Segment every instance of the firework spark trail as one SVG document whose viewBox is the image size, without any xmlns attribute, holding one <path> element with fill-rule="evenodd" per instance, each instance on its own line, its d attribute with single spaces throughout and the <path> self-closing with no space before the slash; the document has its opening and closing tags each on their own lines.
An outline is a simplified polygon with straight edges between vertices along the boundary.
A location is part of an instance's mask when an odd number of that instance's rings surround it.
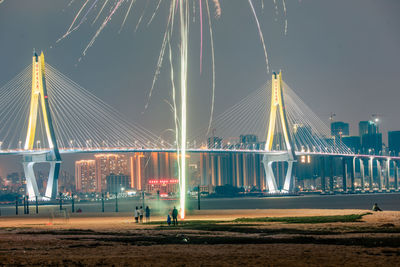
<svg viewBox="0 0 400 267">
<path fill-rule="evenodd" d="M 215 9 L 215 14 L 216 18 L 219 18 L 220 17 L 222 12 L 219 0 L 213 0 Z"/>
<path fill-rule="evenodd" d="M 149 3 L 149 0 L 147 0 L 146 3 L 145 7 L 144 8 L 137 24 L 135 28 L 135 32 L 134 30 L 135 33 L 138 29 L 144 16 L 144 15 Z"/>
<path fill-rule="evenodd" d="M 196 5 L 194 4 L 192 5 L 193 9 L 192 7 L 193 11 L 192 17 L 193 19 L 193 24 L 195 22 L 196 14 Z M 201 5 L 199 5 L 200 7 L 201 9 Z M 198 0 L 200 1 L 202 0 Z"/>
<path fill-rule="evenodd" d="M 256 22 L 259 34 L 264 51 L 265 59 L 266 61 L 267 73 L 269 73 L 269 64 L 268 55 L 265 44 L 263 34 L 261 30 L 260 24 L 256 13 L 253 5 L 252 0 L 248 0 L 250 6 L 255 20 Z M 273 0 L 275 1 L 277 0 Z"/>
<path fill-rule="evenodd" d="M 163 63 L 165 51 L 168 44 L 169 58 L 171 69 L 171 76 L 173 105 L 175 126 L 175 130 L 178 160 L 180 188 L 180 200 L 181 218 L 185 217 L 186 174 L 187 122 L 188 57 L 189 28 L 191 11 L 193 12 L 193 21 L 195 21 L 196 13 L 196 1 L 182 0 L 171 0 L 170 5 L 169 16 L 166 27 L 151 87 L 149 92 L 145 110 L 148 108 L 151 97 Z M 179 22 L 180 32 L 179 51 L 180 49 L 180 112 L 178 112 L 176 102 L 176 88 L 174 79 L 173 56 L 171 45 L 171 40 L 173 33 L 175 16 Z M 215 91 L 215 56 L 213 40 L 213 32 L 210 13 L 209 0 L 206 0 L 207 14 L 211 43 L 212 73 L 212 101 L 208 132 L 210 131 L 212 123 L 214 109 Z M 92 47 L 97 38 L 110 21 L 122 4 L 129 0 L 114 0 L 109 12 L 101 25 L 95 33 L 86 47 L 83 52 L 84 57 L 88 49 Z M 79 27 L 86 19 L 88 15 L 95 6 L 98 0 L 93 0 L 92 4 L 78 24 L 77 22 L 83 11 L 91 0 L 85 0 L 85 1 L 65 34 L 60 40 L 64 38 Z M 256 23 L 260 39 L 263 47 L 267 69 L 269 73 L 269 65 L 268 56 L 263 35 L 258 18 L 253 5 L 252 0 L 248 0 L 250 6 Z M 202 71 L 203 43 L 203 13 L 202 0 L 199 0 L 200 34 L 200 74 Z M 220 0 L 212 0 L 215 10 L 215 18 L 219 18 L 221 14 Z M 122 30 L 130 13 L 132 7 L 137 0 L 132 0 L 125 15 L 120 31 Z M 109 0 L 105 0 L 100 10 L 92 24 L 96 22 L 109 2 Z M 159 0 L 147 26 L 152 22 L 160 7 L 162 0 Z M 147 0 L 146 5 L 135 28 L 135 32 L 139 28 L 149 1 Z M 274 0 L 276 14 L 278 13 L 276 0 Z M 286 5 L 283 1 L 285 17 L 286 15 Z M 264 8 L 264 1 L 262 0 L 262 8 Z M 189 8 L 193 5 L 193 11 Z"/>
<path fill-rule="evenodd" d="M 82 18 L 79 23 L 73 30 L 74 30 L 78 29 L 81 24 L 85 21 L 86 21 L 87 16 L 95 6 L 98 1 L 99 0 L 95 0 L 85 14 Z"/>
<path fill-rule="evenodd" d="M 174 2 L 172 2 L 170 8 L 169 16 L 165 32 L 163 38 L 162 44 L 157 63 L 155 73 L 153 77 L 152 85 L 149 91 L 148 97 L 145 106 L 145 111 L 148 108 L 152 94 L 154 90 L 155 84 L 159 75 L 163 60 L 168 36 L 168 29 L 170 29 L 171 34 L 173 29 L 173 24 L 174 6 Z"/>
<path fill-rule="evenodd" d="M 150 25 L 154 18 L 157 12 L 162 1 L 163 0 L 159 0 L 158 4 L 157 4 L 156 8 L 147 24 L 147 27 Z"/>
<path fill-rule="evenodd" d="M 181 163 L 180 190 L 180 215 L 181 219 L 185 219 L 185 209 L 186 187 L 186 160 L 187 120 L 187 89 L 188 57 L 188 46 L 189 24 L 189 5 L 187 1 L 183 0 L 179 0 L 180 5 L 179 9 L 180 19 L 180 63 L 181 67 L 180 80 L 181 104 L 181 118 L 180 122 L 181 124 L 180 131 L 181 129 L 180 138 L 180 159 Z"/>
<path fill-rule="evenodd" d="M 84 57 L 85 56 L 87 51 L 93 44 L 97 38 L 98 36 L 111 19 L 114 14 L 118 9 L 121 5 L 124 0 L 118 0 L 117 4 L 114 7 L 111 12 L 106 19 L 105 19 L 100 27 L 92 38 L 88 45 L 86 47 L 83 52 Z"/>
<path fill-rule="evenodd" d="M 129 6 L 125 16 L 122 24 L 121 25 L 119 32 L 119 34 L 122 30 L 126 22 L 128 16 L 133 5 L 136 1 L 137 0 L 131 0 L 131 2 Z"/>
<path fill-rule="evenodd" d="M 73 27 L 80 14 L 90 0 L 86 0 L 85 2 L 80 9 L 74 18 L 71 24 L 66 32 L 62 37 L 57 40 L 57 42 L 58 42 L 65 38 L 71 33 L 75 30 L 71 30 Z"/>
<path fill-rule="evenodd" d="M 203 23 L 202 6 L 202 0 L 199 0 L 199 8 L 200 26 L 200 75 L 202 71 L 202 61 L 203 43 Z"/>
<path fill-rule="evenodd" d="M 169 35 L 168 36 L 169 58 L 171 71 L 171 82 L 172 88 L 173 108 L 174 116 L 175 130 L 175 134 L 177 150 L 178 176 L 179 178 L 180 176 L 181 171 L 180 166 L 180 162 L 179 157 L 180 159 L 179 140 L 179 119 L 177 114 L 176 95 L 176 91 L 174 79 L 174 72 L 172 54 L 170 42 Z"/>
<path fill-rule="evenodd" d="M 69 7 L 70 6 L 74 3 L 75 0 L 71 0 L 67 6 Z"/>
<path fill-rule="evenodd" d="M 212 68 L 212 99 L 210 116 L 208 128 L 206 135 L 208 135 L 211 129 L 213 117 L 214 110 L 215 94 L 215 58 L 214 49 L 213 32 L 212 28 L 210 12 L 209 7 L 208 0 L 206 0 L 207 11 L 208 15 L 209 28 L 210 34 L 211 44 L 211 48 Z"/>
<path fill-rule="evenodd" d="M 93 22 L 92 25 L 94 25 L 94 24 L 97 20 L 105 7 L 107 4 L 109 0 L 105 0 L 105 3 L 104 1 L 103 5 L 100 10 Z"/>
<path fill-rule="evenodd" d="M 288 24 L 287 19 L 287 13 L 286 4 L 285 0 L 282 0 L 283 10 L 284 10 L 285 24 L 285 29 L 284 34 L 286 37 L 287 33 Z"/>
</svg>

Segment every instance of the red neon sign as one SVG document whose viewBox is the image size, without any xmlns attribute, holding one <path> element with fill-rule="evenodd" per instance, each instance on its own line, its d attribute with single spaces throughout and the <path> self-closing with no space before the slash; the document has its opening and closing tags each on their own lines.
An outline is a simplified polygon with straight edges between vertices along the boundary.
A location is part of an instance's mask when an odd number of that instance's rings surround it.
<svg viewBox="0 0 400 267">
<path fill-rule="evenodd" d="M 179 182 L 179 180 L 178 179 L 162 178 L 160 179 L 152 179 L 148 180 L 148 184 L 155 184 L 153 185 L 160 184 L 178 184 Z"/>
</svg>

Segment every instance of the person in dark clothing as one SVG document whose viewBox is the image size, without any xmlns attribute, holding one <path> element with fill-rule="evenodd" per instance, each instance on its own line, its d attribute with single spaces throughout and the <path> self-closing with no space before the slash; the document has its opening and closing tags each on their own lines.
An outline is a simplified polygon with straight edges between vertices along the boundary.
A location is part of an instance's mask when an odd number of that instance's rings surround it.
<svg viewBox="0 0 400 267">
<path fill-rule="evenodd" d="M 134 209 L 134 214 L 135 222 L 138 223 L 139 221 L 139 212 L 138 207 L 137 205 L 135 211 Z"/>
<path fill-rule="evenodd" d="M 171 218 L 169 214 L 167 216 L 167 223 L 169 227 L 171 224 Z"/>
<path fill-rule="evenodd" d="M 174 205 L 173 211 L 172 209 L 172 214 L 173 224 L 174 226 L 178 224 L 177 218 L 178 216 L 178 211 Z"/>
<path fill-rule="evenodd" d="M 382 211 L 378 206 L 378 205 L 376 202 L 373 206 L 372 210 L 375 211 Z"/>
<path fill-rule="evenodd" d="M 149 222 L 150 220 L 150 208 L 147 206 L 146 205 L 145 214 L 146 222 Z"/>
<path fill-rule="evenodd" d="M 140 223 L 143 223 L 143 219 L 144 211 L 142 206 L 140 206 L 139 213 L 139 219 Z"/>
</svg>

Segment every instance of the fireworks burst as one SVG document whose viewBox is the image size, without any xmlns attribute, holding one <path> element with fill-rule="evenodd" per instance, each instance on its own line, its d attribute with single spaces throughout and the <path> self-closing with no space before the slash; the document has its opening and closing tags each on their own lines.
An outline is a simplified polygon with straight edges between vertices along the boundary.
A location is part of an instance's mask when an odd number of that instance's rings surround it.
<svg viewBox="0 0 400 267">
<path fill-rule="evenodd" d="M 192 13 L 194 22 L 197 13 L 199 17 L 200 37 L 200 53 L 199 57 L 200 65 L 200 73 L 202 69 L 203 53 L 203 18 L 205 13 L 211 44 L 212 80 L 212 95 L 208 134 L 211 127 L 214 109 L 215 83 L 215 68 L 212 21 L 212 17 L 219 19 L 222 13 L 221 5 L 219 0 L 158 0 L 153 8 L 152 14 L 146 25 L 150 25 L 156 15 L 162 10 L 168 10 L 168 17 L 155 71 L 145 107 L 147 110 L 164 58 L 165 53 L 167 49 L 170 64 L 171 76 L 173 108 L 179 170 L 181 219 L 185 217 L 186 167 L 186 159 L 187 111 L 188 67 L 189 27 Z M 123 20 L 119 32 L 124 28 L 128 17 L 134 7 L 137 0 L 84 0 L 64 35 L 57 42 L 65 38 L 78 29 L 84 23 L 88 20 L 90 15 L 94 14 L 92 25 L 102 18 L 102 22 L 84 49 L 82 54 L 85 56 L 103 30 L 117 13 L 123 13 Z M 174 54 L 171 48 L 171 42 L 178 39 L 179 49 L 179 72 L 180 109 L 177 109 L 177 104 L 176 85 L 174 73 Z M 268 55 L 261 27 L 252 0 L 248 0 L 249 6 L 255 20 L 264 53 L 267 72 L 269 72 L 269 68 Z M 135 31 L 139 28 L 143 21 L 145 12 L 149 9 L 149 0 L 146 0 L 145 7 L 142 12 L 135 27 Z M 209 1 L 212 1 L 214 12 L 213 17 L 211 14 Z M 174 27 L 175 23 L 179 25 L 177 34 L 174 34 Z M 285 17 L 286 15 L 286 3 L 282 0 Z M 277 7 L 276 0 L 274 0 L 275 8 L 277 13 Z M 71 0 L 68 6 L 72 5 L 75 0 Z M 285 22 L 285 34 L 287 30 L 287 22 Z M 264 1 L 262 0 L 262 8 L 264 8 Z M 122 10 L 126 12 L 118 12 Z"/>
</svg>

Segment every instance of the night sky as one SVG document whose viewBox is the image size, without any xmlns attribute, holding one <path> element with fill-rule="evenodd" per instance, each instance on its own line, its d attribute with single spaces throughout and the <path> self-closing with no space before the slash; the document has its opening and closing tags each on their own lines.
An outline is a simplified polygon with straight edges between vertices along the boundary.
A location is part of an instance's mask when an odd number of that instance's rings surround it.
<svg viewBox="0 0 400 267">
<path fill-rule="evenodd" d="M 283 70 L 284 79 L 323 121 L 329 124 L 329 115 L 332 111 L 338 115 L 334 119 L 351 122 L 351 134 L 358 135 L 358 121 L 371 119 L 371 114 L 382 114 L 381 131 L 400 130 L 400 117 L 398 113 L 400 63 L 400 0 L 286 0 L 287 8 L 288 32 L 285 37 L 282 2 L 277 0 L 279 14 L 275 14 L 273 0 L 264 0 L 265 8 L 261 10 L 261 0 L 253 0 L 259 17 L 269 55 L 271 71 Z M 136 122 L 157 134 L 168 128 L 173 128 L 172 114 L 164 99 L 170 100 L 169 63 L 166 59 L 148 109 L 144 108 L 157 61 L 168 12 L 167 1 L 161 5 L 158 15 L 150 26 L 145 26 L 153 11 L 149 8 L 144 17 L 144 22 L 135 33 L 135 28 L 146 1 L 140 0 L 129 17 L 124 29 L 118 34 L 125 13 L 120 11 L 112 20 L 85 57 L 78 63 L 78 59 L 98 27 L 98 23 L 91 27 L 93 17 L 67 38 L 56 44 L 57 39 L 64 34 L 78 9 L 84 1 L 76 0 L 68 7 L 69 0 L 0 0 L 0 48 L 2 52 L 0 84 L 4 84 L 30 64 L 33 48 L 44 51 L 47 62 Z M 221 0 L 222 16 L 213 20 L 216 69 L 216 103 L 215 114 L 218 114 L 264 84 L 270 77 L 266 70 L 264 57 L 255 22 L 247 0 Z M 199 25 L 197 17 L 196 22 L 191 24 L 189 63 L 189 130 L 198 129 L 199 125 L 207 126 L 211 96 L 211 73 L 210 42 L 207 26 L 205 30 L 202 74 L 199 69 Z M 149 0 L 151 6 L 158 1 Z"/>
</svg>

